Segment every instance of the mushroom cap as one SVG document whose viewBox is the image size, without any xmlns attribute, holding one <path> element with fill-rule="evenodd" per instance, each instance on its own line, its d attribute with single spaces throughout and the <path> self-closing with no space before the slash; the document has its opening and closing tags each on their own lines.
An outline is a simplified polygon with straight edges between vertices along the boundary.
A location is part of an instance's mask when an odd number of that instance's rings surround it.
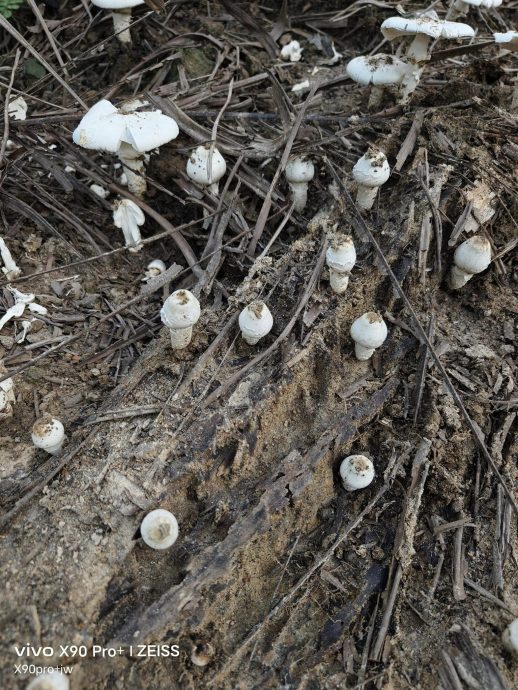
<svg viewBox="0 0 518 690">
<path fill-rule="evenodd" d="M 514 51 L 518 51 L 518 31 L 508 31 L 504 33 L 495 33 L 494 36 L 495 43 L 509 50 Z"/>
<path fill-rule="evenodd" d="M 133 7 L 145 4 L 145 0 L 91 0 L 93 5 L 105 9 L 116 10 L 120 10 L 129 9 Z"/>
<path fill-rule="evenodd" d="M 63 673 L 53 670 L 49 670 L 44 674 L 36 677 L 27 685 L 26 690 L 69 690 L 70 684 L 69 678 Z"/>
<path fill-rule="evenodd" d="M 468 5 L 477 7 L 482 5 L 483 0 L 462 0 L 463 3 Z"/>
<path fill-rule="evenodd" d="M 200 317 L 201 311 L 200 304 L 197 298 L 188 290 L 177 290 L 170 295 L 165 301 L 160 312 L 161 320 L 166 327 L 173 330 L 179 330 L 188 328 L 194 326 Z"/>
<path fill-rule="evenodd" d="M 261 301 L 255 301 L 243 309 L 239 316 L 239 326 L 243 335 L 250 337 L 261 338 L 268 334 L 271 330 L 273 326 L 273 317 L 269 309 L 265 303 Z"/>
<path fill-rule="evenodd" d="M 454 254 L 454 263 L 460 269 L 470 274 L 477 274 L 487 269 L 491 262 L 491 246 L 489 241 L 483 236 L 477 235 L 468 239 L 458 246 Z"/>
<path fill-rule="evenodd" d="M 346 71 L 349 77 L 356 82 L 365 85 L 382 85 L 399 84 L 408 73 L 412 71 L 412 67 L 405 62 L 391 55 L 382 53 L 371 56 L 360 56 L 353 59 L 347 64 Z"/>
<path fill-rule="evenodd" d="M 352 174 L 355 181 L 360 184 L 367 187 L 377 187 L 382 185 L 389 179 L 390 173 L 390 168 L 385 154 L 381 151 L 374 149 L 369 149 L 357 162 L 353 168 Z"/>
<path fill-rule="evenodd" d="M 32 432 L 31 437 L 33 442 L 36 447 L 45 450 L 52 448 L 61 443 L 65 436 L 64 427 L 60 420 L 54 418 L 49 415 L 45 415 L 36 420 L 32 428 Z"/>
<path fill-rule="evenodd" d="M 226 162 L 222 155 L 215 146 L 212 153 L 211 168 L 209 171 L 209 161 L 210 145 L 205 146 L 201 145 L 192 151 L 186 166 L 186 171 L 189 178 L 199 184 L 204 186 L 216 183 L 223 177 L 226 171 Z"/>
<path fill-rule="evenodd" d="M 147 270 L 154 272 L 159 275 L 167 270 L 166 264 L 162 260 L 158 259 L 155 259 L 149 262 L 147 266 Z"/>
<path fill-rule="evenodd" d="M 507 626 L 502 635 L 502 640 L 504 645 L 509 652 L 517 654 L 518 650 L 518 618 L 514 620 Z"/>
<path fill-rule="evenodd" d="M 107 151 L 116 153 L 124 142 L 130 145 L 138 152 L 144 153 L 160 146 L 176 138 L 179 133 L 178 125 L 174 119 L 165 115 L 159 110 L 146 112 L 122 113 L 107 100 L 102 100 L 97 103 L 86 113 L 73 133 L 73 142 L 86 149 Z"/>
<path fill-rule="evenodd" d="M 385 20 L 381 26 L 381 31 L 385 38 L 391 41 L 401 36 L 423 34 L 435 39 L 442 38 L 469 38 L 473 37 L 475 33 L 473 28 L 468 25 L 458 22 L 440 20 L 435 13 L 430 13 L 414 18 L 392 17 Z"/>
<path fill-rule="evenodd" d="M 375 474 L 374 467 L 372 461 L 364 455 L 358 454 L 346 457 L 341 463 L 339 472 L 346 490 L 353 491 L 367 487 L 373 481 Z"/>
<path fill-rule="evenodd" d="M 135 223 L 140 226 L 145 223 L 145 216 L 141 208 L 134 202 L 128 199 L 122 199 L 114 204 L 113 213 L 113 219 L 114 223 L 117 228 L 124 228 Z"/>
<path fill-rule="evenodd" d="M 155 509 L 146 515 L 142 521 L 140 528 L 142 539 L 149 546 L 154 549 L 160 550 L 167 549 L 175 543 L 178 537 L 179 532 L 178 523 L 174 515 L 170 512 L 164 509 Z"/>
<path fill-rule="evenodd" d="M 352 325 L 350 330 L 350 334 L 353 340 L 360 345 L 366 348 L 372 349 L 380 347 L 386 339 L 388 332 L 387 327 L 382 317 L 377 312 L 367 312 L 355 320 Z"/>
<path fill-rule="evenodd" d="M 311 181 L 313 179 L 315 171 L 314 165 L 311 160 L 301 156 L 293 156 L 288 159 L 285 170 L 285 176 L 289 183 L 302 183 Z"/>
<path fill-rule="evenodd" d="M 328 267 L 339 273 L 347 273 L 351 271 L 356 262 L 356 253 L 354 243 L 352 237 L 348 236 L 344 236 L 331 241 L 330 245 L 326 252 L 326 263 Z"/>
</svg>

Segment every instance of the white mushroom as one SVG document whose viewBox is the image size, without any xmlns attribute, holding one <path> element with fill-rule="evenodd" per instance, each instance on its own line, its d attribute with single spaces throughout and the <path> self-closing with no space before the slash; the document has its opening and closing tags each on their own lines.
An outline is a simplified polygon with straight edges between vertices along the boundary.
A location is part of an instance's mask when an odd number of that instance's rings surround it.
<svg viewBox="0 0 518 690">
<path fill-rule="evenodd" d="M 161 550 L 169 548 L 176 542 L 179 532 L 178 524 L 174 515 L 170 512 L 164 509 L 155 509 L 146 515 L 141 523 L 140 530 L 143 541 L 150 547 L 157 550 Z"/>
<path fill-rule="evenodd" d="M 347 457 L 343 460 L 340 466 L 340 474 L 344 487 L 346 491 L 353 491 L 365 488 L 373 481 L 375 474 L 373 463 L 370 459 L 363 455 L 359 454 L 355 454 Z"/>
<path fill-rule="evenodd" d="M 293 62 L 297 62 L 301 60 L 302 54 L 303 49 L 301 48 L 300 43 L 296 40 L 291 40 L 288 44 L 284 45 L 281 51 L 281 58 Z"/>
<path fill-rule="evenodd" d="M 175 120 L 159 111 L 124 113 L 106 100 L 101 100 L 86 113 L 73 133 L 73 142 L 86 149 L 111 152 L 118 155 L 126 175 L 130 192 L 141 198 L 147 189 L 144 170 L 145 154 L 176 138 L 179 132 L 178 126 Z"/>
<path fill-rule="evenodd" d="M 250 345 L 255 345 L 258 341 L 269 333 L 273 326 L 273 316 L 265 303 L 261 301 L 255 301 L 243 309 L 239 316 L 239 325 L 243 339 Z"/>
<path fill-rule="evenodd" d="M 384 37 L 390 41 L 401 37 L 410 36 L 414 37 L 406 52 L 406 58 L 414 64 L 414 68 L 409 76 L 406 76 L 403 82 L 403 101 L 406 101 L 415 90 L 419 82 L 424 68 L 424 64 L 429 58 L 429 46 L 431 41 L 443 38 L 447 39 L 462 38 L 472 38 L 475 34 L 473 28 L 465 24 L 451 21 L 440 20 L 436 12 L 431 10 L 418 17 L 413 18 L 397 17 L 390 17 L 381 24 L 381 31 Z"/>
<path fill-rule="evenodd" d="M 131 44 L 131 39 L 130 29 L 131 21 L 131 11 L 133 7 L 144 4 L 144 0 L 92 0 L 92 4 L 103 9 L 112 10 L 112 15 L 114 30 L 119 41 L 124 44 Z"/>
<path fill-rule="evenodd" d="M 45 415 L 34 422 L 32 429 L 32 440 L 35 446 L 46 451 L 50 454 L 55 455 L 59 453 L 66 438 L 63 425 L 60 420 L 56 419 L 49 415 Z"/>
<path fill-rule="evenodd" d="M 216 196 L 219 194 L 219 181 L 224 175 L 226 171 L 226 164 L 225 160 L 217 148 L 214 146 L 211 153 L 211 145 L 207 144 L 198 147 L 192 151 L 186 166 L 186 171 L 189 178 L 203 187 L 208 187 L 209 191 Z"/>
<path fill-rule="evenodd" d="M 70 686 L 69 678 L 63 673 L 53 669 L 47 671 L 43 674 L 36 677 L 27 685 L 26 690 L 69 690 Z"/>
<path fill-rule="evenodd" d="M 167 270 L 166 264 L 160 259 L 155 259 L 150 262 L 147 267 L 143 281 L 148 281 L 159 276 Z"/>
<path fill-rule="evenodd" d="M 342 294 L 346 291 L 349 280 L 349 275 L 356 262 L 356 253 L 354 243 L 352 237 L 347 236 L 332 238 L 326 253 L 326 263 L 329 269 L 330 285 L 333 291 L 338 294 Z"/>
<path fill-rule="evenodd" d="M 113 220 L 116 227 L 122 230 L 125 241 L 125 246 L 128 247 L 130 252 L 138 252 L 142 247 L 141 233 L 139 227 L 145 223 L 145 215 L 139 206 L 134 202 L 128 199 L 122 199 L 115 202 L 113 206 Z"/>
<path fill-rule="evenodd" d="M 27 113 L 28 109 L 28 105 L 23 97 L 19 96 L 19 97 L 9 101 L 8 110 L 9 117 L 15 120 L 22 121 L 26 120 Z"/>
<path fill-rule="evenodd" d="M 363 85 L 382 86 L 400 84 L 407 75 L 411 72 L 413 68 L 405 62 L 389 54 L 376 54 L 371 56 L 360 56 L 353 59 L 347 64 L 346 71 L 349 77 L 354 81 Z"/>
<path fill-rule="evenodd" d="M 482 272 L 487 269 L 491 262 L 491 246 L 489 241 L 483 236 L 477 235 L 468 239 L 458 246 L 454 254 L 454 264 L 452 267 L 449 278 L 449 284 L 452 289 L 459 289 L 465 285 L 474 275 Z"/>
<path fill-rule="evenodd" d="M 499 46 L 508 50 L 514 52 L 518 51 L 518 31 L 508 31 L 504 33 L 495 33 L 493 34 L 495 42 Z"/>
<path fill-rule="evenodd" d="M 14 383 L 12 378 L 8 378 L 0 382 L 0 418 L 10 416 L 12 413 L 12 406 L 15 402 Z M 7 371 L 1 360 L 0 362 L 0 379 L 7 373 Z"/>
<path fill-rule="evenodd" d="M 12 257 L 11 253 L 2 237 L 0 237 L 0 254 L 3 264 L 2 271 L 8 280 L 13 280 L 21 275 L 21 270 L 16 263 Z"/>
<path fill-rule="evenodd" d="M 374 203 L 378 189 L 382 185 L 389 179 L 390 173 L 390 167 L 384 152 L 371 148 L 357 162 L 354 167 L 352 173 L 353 178 L 358 186 L 357 190 L 356 203 L 358 207 L 363 210 L 370 210 Z"/>
<path fill-rule="evenodd" d="M 171 342 L 172 348 L 176 350 L 182 349 L 188 346 L 192 338 L 193 327 L 200 318 L 201 310 L 199 301 L 189 290 L 177 290 L 170 295 L 165 301 L 160 312 L 161 319 L 164 325 L 170 330 Z"/>
<path fill-rule="evenodd" d="M 90 185 L 90 190 L 99 197 L 103 199 L 105 199 L 109 196 L 110 192 L 106 189 L 100 185 L 95 184 L 91 184 L 93 185 Z"/>
<path fill-rule="evenodd" d="M 367 312 L 353 322 L 350 330 L 350 334 L 355 343 L 355 355 L 358 360 L 367 360 L 371 358 L 376 348 L 378 348 L 385 342 L 388 333 L 386 324 L 381 316 L 375 312 Z"/>
<path fill-rule="evenodd" d="M 502 641 L 504 646 L 510 653 L 514 654 L 518 654 L 518 619 L 515 619 L 507 626 L 502 635 Z"/>
<path fill-rule="evenodd" d="M 307 200 L 308 183 L 313 179 L 315 171 L 313 162 L 302 156 L 291 156 L 287 162 L 285 170 L 285 175 L 291 191 L 294 208 L 297 212 L 302 212 L 306 206 Z"/>
</svg>

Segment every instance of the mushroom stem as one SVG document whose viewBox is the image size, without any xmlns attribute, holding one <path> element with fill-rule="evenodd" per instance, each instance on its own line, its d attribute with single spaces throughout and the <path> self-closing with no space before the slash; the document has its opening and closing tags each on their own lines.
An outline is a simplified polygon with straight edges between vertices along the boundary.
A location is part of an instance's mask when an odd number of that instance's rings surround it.
<svg viewBox="0 0 518 690">
<path fill-rule="evenodd" d="M 337 294 L 342 294 L 346 292 L 348 286 L 349 280 L 349 274 L 345 273 L 341 273 L 331 268 L 329 270 L 330 286 L 333 291 Z"/>
<path fill-rule="evenodd" d="M 417 62 L 426 61 L 428 57 L 428 50 L 431 39 L 431 37 L 425 34 L 419 33 L 418 32 L 406 52 L 406 56 L 416 61 Z"/>
<path fill-rule="evenodd" d="M 308 182 L 289 182 L 289 186 L 292 194 L 292 200 L 294 205 L 294 209 L 298 212 L 302 212 L 307 204 Z"/>
<path fill-rule="evenodd" d="M 178 350 L 186 348 L 190 343 L 192 339 L 193 330 L 192 326 L 182 329 L 171 329 L 170 332 L 171 341 L 171 345 L 173 349 Z"/>
<path fill-rule="evenodd" d="M 370 210 L 374 203 L 378 189 L 378 186 L 372 187 L 359 184 L 357 189 L 356 204 L 360 209 L 365 210 Z"/>
<path fill-rule="evenodd" d="M 356 342 L 355 345 L 355 355 L 358 360 L 364 361 L 370 359 L 374 353 L 375 348 L 368 348 L 363 346 Z"/>
<path fill-rule="evenodd" d="M 465 285 L 474 275 L 461 269 L 455 265 L 453 265 L 450 273 L 449 280 L 449 284 L 451 289 L 459 289 Z"/>
<path fill-rule="evenodd" d="M 139 198 L 143 197 L 147 190 L 147 186 L 144 169 L 144 159 L 142 155 L 133 148 L 130 144 L 122 143 L 119 149 L 118 154 L 120 160 L 123 166 L 124 173 L 126 174 L 129 191 Z"/>
<path fill-rule="evenodd" d="M 425 68 L 416 66 L 412 72 L 403 79 L 402 84 L 401 97 L 400 101 L 403 104 L 407 103 L 411 96 L 415 91 Z"/>
<path fill-rule="evenodd" d="M 131 23 L 131 9 L 121 9 L 113 12 L 112 15 L 114 31 L 119 41 L 124 44 L 131 44 L 132 40 L 131 39 L 130 27 Z"/>
</svg>

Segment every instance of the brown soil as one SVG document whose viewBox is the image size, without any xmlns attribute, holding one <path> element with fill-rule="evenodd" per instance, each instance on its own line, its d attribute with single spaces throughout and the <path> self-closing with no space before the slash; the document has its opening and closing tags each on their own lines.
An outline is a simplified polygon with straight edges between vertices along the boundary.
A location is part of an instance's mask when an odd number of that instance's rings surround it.
<svg viewBox="0 0 518 690">
<path fill-rule="evenodd" d="M 518 148 L 512 111 L 512 56 L 489 47 L 431 62 L 408 107 L 396 106 L 396 92 L 372 93 L 344 78 L 346 60 L 375 48 L 388 6 L 288 2 L 291 29 L 278 4 L 170 2 L 159 16 L 144 6 L 134 8 L 133 45 L 124 49 L 111 34 L 111 19 L 86 3 L 40 6 L 68 72 L 65 80 L 89 107 L 103 96 L 118 104 L 137 95 L 178 118 L 182 133 L 149 161 L 142 251 L 130 254 L 112 220 L 111 206 L 120 192 L 118 160 L 75 147 L 70 136 L 84 110 L 55 78 L 38 74 L 38 61 L 21 49 L 11 95 L 24 94 L 30 108 L 26 122 L 10 121 L 0 196 L 2 235 L 23 273 L 13 285 L 47 308 L 20 343 L 22 316 L 0 330 L 0 360 L 13 377 L 16 399 L 11 414 L 0 419 L 1 688 L 25 688 L 38 666 L 71 666 L 71 689 L 267 688 L 427 690 L 510 690 L 518 684 L 518 661 L 502 648 L 501 631 L 518 615 L 516 497 L 518 474 L 516 329 L 518 320 L 516 194 Z M 353 164 L 371 145 L 385 153 L 393 171 L 363 225 L 348 198 Z M 183 172 L 189 149 L 210 139 L 216 115 L 225 105 L 216 140 L 228 163 L 218 199 L 191 183 Z M 203 310 L 188 349 L 174 352 L 158 314 L 165 295 L 180 288 L 194 291 Z M 494 259 L 489 269 L 456 292 L 446 286 L 455 246 L 477 231 L 491 241 Z M 275 236 L 290 207 L 289 191 L 281 173 L 269 194 L 283 154 L 293 143 L 292 151 L 312 157 L 317 170 L 303 214 L 293 213 Z M 331 293 L 324 258 L 328 235 L 352 234 L 359 258 L 344 296 Z M 389 328 L 388 339 L 370 361 L 356 361 L 348 329 L 355 318 L 368 311 L 381 313 Z M 181 530 L 176 544 L 166 551 L 151 550 L 141 540 L 138 527 L 147 511 L 160 507 L 174 512 Z M 240 338 L 236 319 L 243 306 L 264 300 L 274 316 L 273 331 L 252 348 Z M 62 420 L 68 437 L 62 455 L 50 456 L 32 446 L 30 432 L 34 421 L 45 414 Z M 338 472 L 341 459 L 356 452 L 373 459 L 377 477 L 366 490 L 345 492 Z M 46 35 L 27 5 L 9 19 L 28 41 L 65 78 Z M 512 12 L 503 8 L 468 16 L 479 31 L 477 40 L 510 26 Z M 0 84 L 5 93 L 20 43 L 6 32 Z M 283 64 L 275 49 L 289 34 L 305 48 L 301 63 Z M 164 279 L 142 283 L 147 264 L 157 257 L 173 268 Z M 431 357 L 395 281 L 399 281 L 442 366 Z M 308 102 L 308 91 L 291 92 L 293 84 L 316 76 L 323 81 Z M 5 280 L 0 289 L 0 316 L 15 302 Z M 446 388 L 444 370 L 463 401 L 468 421 Z M 112 192 L 106 201 L 89 190 L 93 182 Z M 496 212 L 479 225 L 475 217 L 490 203 Z M 191 267 L 177 228 L 200 264 Z M 208 230 L 202 229 L 203 209 L 216 216 Z M 344 58 L 331 66 L 331 41 Z M 27 644 L 35 648 L 22 658 L 15 652 Z M 39 646 L 52 647 L 49 657 L 36 654 Z M 371 230 L 382 253 L 368 239 Z"/>
</svg>

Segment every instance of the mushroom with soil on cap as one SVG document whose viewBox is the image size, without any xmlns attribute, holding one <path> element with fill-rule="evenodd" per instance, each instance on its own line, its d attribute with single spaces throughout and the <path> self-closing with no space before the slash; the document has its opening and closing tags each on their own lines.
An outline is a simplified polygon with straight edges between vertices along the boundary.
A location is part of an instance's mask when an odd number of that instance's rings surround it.
<svg viewBox="0 0 518 690">
<path fill-rule="evenodd" d="M 192 338 L 193 327 L 200 318 L 201 310 L 199 301 L 189 290 L 177 290 L 170 295 L 165 301 L 161 309 L 160 314 L 162 322 L 170 331 L 171 342 L 172 348 L 176 350 L 183 349 L 188 346 Z"/>
<path fill-rule="evenodd" d="M 353 81 L 366 86 L 372 85 L 372 91 L 370 105 L 374 104 L 378 105 L 382 91 L 381 87 L 395 85 L 400 85 L 404 80 L 408 76 L 412 73 L 413 67 L 402 60 L 388 54 L 377 54 L 370 56 L 360 56 L 353 59 L 347 64 L 346 71 L 348 75 Z"/>
<path fill-rule="evenodd" d="M 312 161 L 303 156 L 291 156 L 287 162 L 285 170 L 285 175 L 289 185 L 295 210 L 299 212 L 303 211 L 307 202 L 308 183 L 313 179 L 315 171 L 314 165 Z"/>
<path fill-rule="evenodd" d="M 50 454 L 55 455 L 59 454 L 66 438 L 63 425 L 60 420 L 54 418 L 50 415 L 45 415 L 35 421 L 32 430 L 32 440 L 34 445 L 38 448 L 44 450 Z"/>
<path fill-rule="evenodd" d="M 350 492 L 365 488 L 372 483 L 375 475 L 374 467 L 372 461 L 362 454 L 357 454 L 346 457 L 340 465 L 340 474 L 345 490 Z"/>
<path fill-rule="evenodd" d="M 480 235 L 476 235 L 468 239 L 458 246 L 454 254 L 454 264 L 451 269 L 449 277 L 449 286 L 453 289 L 459 289 L 465 285 L 474 275 L 482 272 L 487 269 L 491 262 L 491 244 L 486 238 Z"/>
<path fill-rule="evenodd" d="M 465 24 L 451 21 L 441 20 L 435 11 L 431 10 L 416 18 L 390 17 L 381 24 L 381 31 L 384 37 L 390 41 L 403 37 L 410 36 L 414 37 L 406 52 L 406 58 L 413 63 L 414 67 L 410 74 L 403 79 L 403 101 L 406 101 L 415 90 L 419 82 L 424 68 L 424 64 L 429 58 L 429 47 L 432 40 L 440 39 L 473 38 L 475 34 L 473 28 Z"/>
<path fill-rule="evenodd" d="M 92 4 L 100 8 L 110 10 L 112 15 L 114 31 L 119 41 L 124 44 L 131 44 L 131 39 L 130 29 L 131 21 L 131 14 L 132 8 L 144 4 L 145 0 L 92 0 Z"/>
<path fill-rule="evenodd" d="M 350 334 L 355 343 L 355 355 L 358 360 L 366 360 L 370 359 L 376 349 L 380 347 L 385 342 L 388 333 L 386 324 L 381 316 L 375 312 L 367 312 L 355 320 L 352 325 L 350 330 Z"/>
<path fill-rule="evenodd" d="M 502 641 L 504 646 L 510 653 L 514 654 L 518 654 L 518 618 L 510 623 L 505 629 L 502 635 Z"/>
<path fill-rule="evenodd" d="M 139 197 L 143 196 L 147 188 L 144 168 L 145 154 L 176 138 L 179 132 L 178 125 L 174 119 L 165 115 L 161 111 L 123 112 L 106 100 L 101 100 L 86 113 L 73 133 L 73 142 L 86 149 L 117 153 L 127 177 L 129 191 Z"/>
<path fill-rule="evenodd" d="M 113 220 L 116 227 L 122 230 L 125 241 L 125 246 L 133 253 L 138 252 L 142 247 L 141 233 L 139 227 L 145 223 L 145 215 L 139 206 L 131 200 L 127 199 L 122 199 L 115 202 L 113 208 Z"/>
<path fill-rule="evenodd" d="M 174 515 L 170 512 L 164 509 L 155 509 L 146 515 L 142 521 L 140 528 L 142 538 L 146 545 L 156 550 L 163 550 L 169 548 L 176 542 L 179 532 L 178 523 Z"/>
<path fill-rule="evenodd" d="M 273 317 L 269 309 L 265 303 L 261 301 L 255 301 L 243 309 L 239 316 L 239 325 L 243 339 L 250 345 L 255 345 L 259 340 L 267 335 L 271 330 L 273 326 Z"/>
<path fill-rule="evenodd" d="M 357 190 L 356 203 L 358 207 L 363 210 L 370 210 L 374 203 L 378 189 L 382 185 L 389 179 L 390 173 L 390 168 L 386 156 L 382 151 L 372 148 L 370 148 L 357 162 L 354 167 L 352 173 L 353 178 L 358 186 Z"/>
<path fill-rule="evenodd" d="M 326 263 L 329 269 L 330 285 L 333 291 L 338 294 L 344 294 L 348 285 L 350 273 L 356 262 L 356 253 L 354 243 L 352 237 L 348 236 L 335 236 L 330 239 L 330 245 L 326 252 Z"/>
</svg>

